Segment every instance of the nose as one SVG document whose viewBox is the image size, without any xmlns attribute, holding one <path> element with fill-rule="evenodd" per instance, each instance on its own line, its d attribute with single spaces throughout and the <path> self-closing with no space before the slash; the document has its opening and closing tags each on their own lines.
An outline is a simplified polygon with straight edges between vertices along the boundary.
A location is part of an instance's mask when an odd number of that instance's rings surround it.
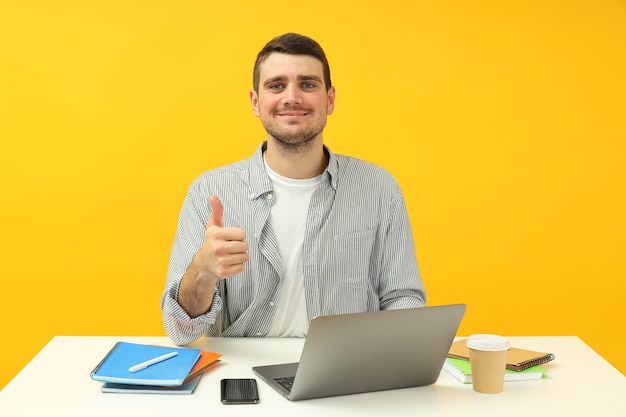
<svg viewBox="0 0 626 417">
<path fill-rule="evenodd" d="M 291 104 L 289 105 L 300 104 L 302 101 L 302 97 L 301 92 L 297 85 L 289 84 L 285 89 L 283 96 L 283 100 L 284 104 Z"/>
</svg>

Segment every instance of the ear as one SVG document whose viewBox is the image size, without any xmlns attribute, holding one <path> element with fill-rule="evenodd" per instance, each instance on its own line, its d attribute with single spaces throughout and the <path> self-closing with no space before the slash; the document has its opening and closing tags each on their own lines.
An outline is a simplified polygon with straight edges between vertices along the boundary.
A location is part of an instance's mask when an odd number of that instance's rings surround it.
<svg viewBox="0 0 626 417">
<path fill-rule="evenodd" d="M 329 90 L 327 94 L 327 115 L 331 115 L 333 113 L 335 104 L 336 91 L 334 86 L 332 86 Z"/>
<path fill-rule="evenodd" d="M 251 90 L 250 91 L 250 99 L 252 107 L 253 113 L 255 116 L 259 117 L 260 113 L 258 103 L 258 96 L 257 92 L 253 89 Z"/>
</svg>

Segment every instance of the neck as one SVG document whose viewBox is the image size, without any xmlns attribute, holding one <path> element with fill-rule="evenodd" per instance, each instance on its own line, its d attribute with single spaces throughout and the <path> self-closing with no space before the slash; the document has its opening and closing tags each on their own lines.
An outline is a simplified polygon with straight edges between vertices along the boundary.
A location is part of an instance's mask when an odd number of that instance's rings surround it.
<svg viewBox="0 0 626 417">
<path fill-rule="evenodd" d="M 322 174 L 328 164 L 328 157 L 325 152 L 321 141 L 315 141 L 305 148 L 300 148 L 295 152 L 280 146 L 276 141 L 268 140 L 265 155 L 266 162 L 273 171 L 284 177 L 295 179 L 303 179 L 312 178 Z"/>
</svg>

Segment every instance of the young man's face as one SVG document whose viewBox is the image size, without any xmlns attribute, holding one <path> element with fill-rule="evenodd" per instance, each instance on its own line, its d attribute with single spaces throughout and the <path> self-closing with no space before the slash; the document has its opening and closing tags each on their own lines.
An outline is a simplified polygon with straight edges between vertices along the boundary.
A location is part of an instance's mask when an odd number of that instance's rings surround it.
<svg viewBox="0 0 626 417">
<path fill-rule="evenodd" d="M 321 135 L 326 123 L 326 116 L 332 114 L 334 108 L 335 90 L 332 86 L 327 93 L 324 83 L 323 67 L 321 62 L 313 57 L 305 55 L 294 55 L 279 53 L 271 53 L 260 66 L 259 93 L 252 90 L 250 94 L 254 114 L 260 118 L 263 125 L 269 135 L 284 146 L 296 148 L 316 140 L 321 140 Z"/>
</svg>

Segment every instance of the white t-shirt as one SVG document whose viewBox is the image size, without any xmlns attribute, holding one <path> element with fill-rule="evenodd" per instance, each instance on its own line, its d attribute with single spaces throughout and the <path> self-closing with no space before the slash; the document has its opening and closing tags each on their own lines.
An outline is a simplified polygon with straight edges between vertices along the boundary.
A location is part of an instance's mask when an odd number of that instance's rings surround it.
<svg viewBox="0 0 626 417">
<path fill-rule="evenodd" d="M 282 286 L 273 321 L 266 336 L 273 337 L 306 337 L 309 325 L 304 292 L 302 258 L 302 249 L 310 200 L 312 195 L 318 187 L 321 179 L 321 175 L 313 178 L 300 180 L 283 177 L 275 172 L 265 163 L 266 169 L 273 185 L 275 199 L 270 212 L 270 221 L 279 245 L 283 269 Z"/>
</svg>

